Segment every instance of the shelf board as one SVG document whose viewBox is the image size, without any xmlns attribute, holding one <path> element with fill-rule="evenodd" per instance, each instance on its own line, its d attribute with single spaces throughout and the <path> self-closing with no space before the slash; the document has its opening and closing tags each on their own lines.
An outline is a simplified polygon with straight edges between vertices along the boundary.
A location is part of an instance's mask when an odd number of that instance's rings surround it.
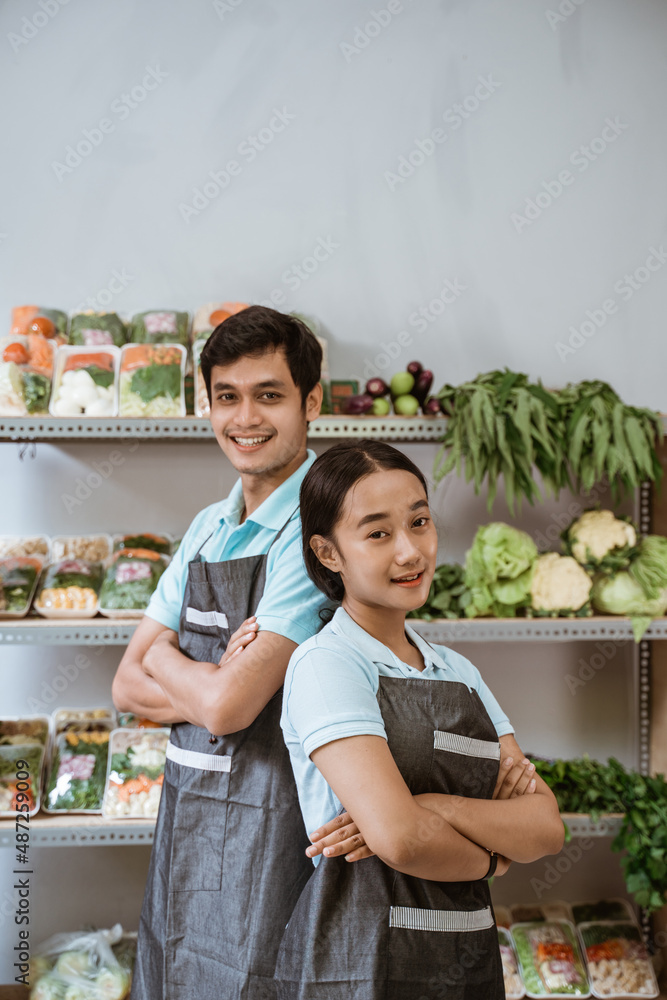
<svg viewBox="0 0 667 1000">
<path fill-rule="evenodd" d="M 615 837 L 619 831 L 624 813 L 602 815 L 597 820 L 593 820 L 590 815 L 573 813 L 561 813 L 561 817 L 573 837 L 585 838 L 592 837 Z"/>
<path fill-rule="evenodd" d="M 600 639 L 629 641 L 633 639 L 630 621 L 626 618 L 610 616 L 596 616 L 584 619 L 552 618 L 521 619 L 471 619 L 426 621 L 411 618 L 408 623 L 428 641 L 447 645 L 468 642 L 553 642 L 590 641 Z M 93 618 L 69 619 L 49 619 L 34 617 L 13 620 L 0 618 L 0 644 L 13 645 L 127 645 L 141 619 L 123 618 L 111 619 L 97 616 Z M 648 639 L 667 639 L 667 616 L 655 619 L 644 636 Z"/>
<path fill-rule="evenodd" d="M 0 417 L 0 441 L 12 442 L 116 439 L 165 440 L 214 440 L 214 435 L 208 418 L 190 417 L 171 419 L 111 418 L 60 418 L 47 416 L 18 418 Z M 446 425 L 445 417 L 356 417 L 323 415 L 310 424 L 309 437 L 313 439 L 370 437 L 383 440 L 406 441 L 437 441 L 442 438 Z"/>
</svg>

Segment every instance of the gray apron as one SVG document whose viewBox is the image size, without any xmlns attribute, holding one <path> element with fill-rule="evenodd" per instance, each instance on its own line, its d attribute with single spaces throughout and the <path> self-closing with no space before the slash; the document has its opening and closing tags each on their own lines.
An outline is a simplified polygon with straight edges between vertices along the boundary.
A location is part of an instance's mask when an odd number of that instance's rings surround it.
<svg viewBox="0 0 667 1000">
<path fill-rule="evenodd" d="M 276 970 L 279 1000 L 504 1000 L 505 995 L 501 959 L 487 880 L 443 883 L 400 874 L 375 857 L 348 864 L 343 858 L 322 859 L 296 905 L 283 938 Z M 497 733 L 477 693 L 471 692 L 465 684 L 418 678 L 381 677 L 377 695 L 392 755 L 412 794 L 436 792 L 490 799 L 498 773 L 500 750 Z"/>
<path fill-rule="evenodd" d="M 130 998 L 139 1000 L 275 1000 L 274 970 L 280 939 L 298 896 L 313 868 L 304 852 L 309 843 L 303 824 L 289 758 L 279 725 L 282 693 L 280 689 L 247 729 L 218 738 L 187 722 L 172 727 L 155 836 L 140 923 L 138 954 Z M 204 562 L 198 552 L 189 569 L 179 629 L 180 650 L 194 660 L 218 662 L 233 632 L 256 610 L 265 585 L 267 554 L 213 563 Z"/>
</svg>

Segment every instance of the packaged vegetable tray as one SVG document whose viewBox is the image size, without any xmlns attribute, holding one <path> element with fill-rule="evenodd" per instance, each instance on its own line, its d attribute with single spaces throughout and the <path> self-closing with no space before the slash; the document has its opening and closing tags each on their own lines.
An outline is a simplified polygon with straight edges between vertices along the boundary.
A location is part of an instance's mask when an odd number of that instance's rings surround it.
<svg viewBox="0 0 667 1000">
<path fill-rule="evenodd" d="M 174 541 L 172 536 L 167 533 L 155 534 L 156 533 L 143 532 L 145 533 L 125 534 L 115 534 L 112 540 L 113 548 L 113 552 L 117 552 L 123 549 L 148 549 L 166 556 L 171 556 Z"/>
<path fill-rule="evenodd" d="M 210 414 L 210 405 L 205 383 L 201 369 L 201 354 L 205 344 L 205 340 L 195 340 L 193 347 L 193 358 L 195 381 L 195 399 L 194 412 L 197 417 L 208 417 Z"/>
<path fill-rule="evenodd" d="M 48 413 L 52 387 L 55 353 L 54 342 L 34 333 L 0 339 L 0 415 L 9 416 L 23 416 Z"/>
<path fill-rule="evenodd" d="M 525 996 L 525 991 L 519 971 L 517 959 L 513 941 L 510 932 L 505 928 L 498 926 L 499 945 L 502 962 L 505 991 L 507 1000 L 519 1000 Z"/>
<path fill-rule="evenodd" d="M 98 533 L 86 535 L 56 535 L 51 540 L 51 556 L 53 562 L 67 558 L 82 559 L 94 562 L 104 562 L 112 553 L 112 539 L 109 534 Z"/>
<path fill-rule="evenodd" d="M 120 367 L 120 391 L 119 414 L 124 417 L 143 417 L 176 418 L 185 416 L 184 377 L 187 353 L 184 347 L 176 344 L 170 345 L 128 344 L 122 349 Z"/>
<path fill-rule="evenodd" d="M 512 923 L 563 920 L 574 923 L 572 908 L 568 902 L 561 900 L 553 900 L 545 903 L 537 903 L 513 904 L 510 908 L 512 919 Z"/>
<path fill-rule="evenodd" d="M 31 990 L 28 1000 L 123 1000 L 129 995 L 136 948 L 136 936 L 123 934 L 122 926 L 118 924 L 106 930 L 58 933 L 39 945 L 30 959 L 30 976 Z"/>
<path fill-rule="evenodd" d="M 106 788 L 103 805 L 103 815 L 107 818 L 154 818 L 157 814 L 163 781 L 167 744 L 170 732 L 169 728 L 149 729 L 139 729 L 123 728 L 114 730 L 111 735 L 109 761 Z"/>
<path fill-rule="evenodd" d="M 68 321 L 67 314 L 61 310 L 30 305 L 12 308 L 10 336 L 23 336 L 32 333 L 38 334 L 48 339 L 53 339 L 56 344 L 63 344 L 67 342 L 67 333 Z"/>
<path fill-rule="evenodd" d="M 47 747 L 49 743 L 50 729 L 50 721 L 48 716 L 40 715 L 28 715 L 24 716 L 8 716 L 0 717 L 0 746 L 8 746 L 17 745 L 26 746 L 30 745 Z"/>
<path fill-rule="evenodd" d="M 41 615 L 48 618 L 69 618 L 92 617 L 98 612 L 98 595 L 103 579 L 104 571 L 101 564 L 80 559 L 64 559 L 47 567 L 43 572 L 34 605 L 35 610 Z"/>
<path fill-rule="evenodd" d="M 149 719 L 138 716 L 132 712 L 119 713 L 118 720 L 118 726 L 123 728 L 146 729 L 169 728 L 171 727 L 164 727 L 160 724 Z"/>
<path fill-rule="evenodd" d="M 51 547 L 50 537 L 43 535 L 7 535 L 0 535 L 0 558 L 36 556 L 44 562 L 50 561 Z"/>
<path fill-rule="evenodd" d="M 622 898 L 613 898 L 590 902 L 576 902 L 571 904 L 574 923 L 578 925 L 585 922 L 616 921 L 624 922 L 628 921 L 636 923 L 636 917 L 631 905 L 628 901 Z"/>
<path fill-rule="evenodd" d="M 36 557 L 16 557 L 5 559 L 0 559 L 0 618 L 20 618 L 25 616 L 29 611 L 39 580 L 43 565 L 42 560 Z"/>
<path fill-rule="evenodd" d="M 94 723 L 95 731 L 84 731 L 74 728 L 58 733 L 48 769 L 43 807 L 44 811 L 51 813 L 100 813 L 104 794 L 108 760 L 109 739 L 113 724 L 110 719 L 105 722 L 99 720 Z"/>
<path fill-rule="evenodd" d="M 635 997 L 657 997 L 659 993 L 654 970 L 646 951 L 640 930 L 634 922 L 599 921 L 582 923 L 578 930 L 586 958 L 593 996 L 598 997 L 618 998 Z"/>
<path fill-rule="evenodd" d="M 229 301 L 220 303 L 208 303 L 198 308 L 194 315 L 192 330 L 193 343 L 200 339 L 206 341 L 215 327 L 231 316 L 249 307 L 247 303 Z"/>
<path fill-rule="evenodd" d="M 496 924 L 499 927 L 509 929 L 512 922 L 512 918 L 510 908 L 504 905 L 494 905 L 494 912 Z"/>
<path fill-rule="evenodd" d="M 574 927 L 568 921 L 519 922 L 512 926 L 511 931 L 527 996 L 531 998 L 552 997 L 587 997 L 591 995 L 590 985 Z"/>
<path fill-rule="evenodd" d="M 64 346 L 57 352 L 54 384 L 49 410 L 52 415 L 64 417 L 89 416 L 109 417 L 117 415 L 117 379 L 120 357 L 118 349 L 113 346 L 94 348 Z"/>
<path fill-rule="evenodd" d="M 62 732 L 72 731 L 79 732 L 92 732 L 116 728 L 116 714 L 115 709 L 106 706 L 97 708 L 62 708 L 55 710 L 52 714 L 52 724 L 53 730 L 56 735 Z"/>
<path fill-rule="evenodd" d="M 115 552 L 108 567 L 99 595 L 99 608 L 101 613 L 109 617 L 140 617 L 145 610 L 161 576 L 168 564 L 168 558 L 150 549 L 127 549 Z"/>
<path fill-rule="evenodd" d="M 166 310 L 153 310 L 133 315 L 131 320 L 129 341 L 133 343 L 178 343 L 187 348 L 189 341 L 190 313 Z"/>
<path fill-rule="evenodd" d="M 40 807 L 41 782 L 45 753 L 45 745 L 36 739 L 29 742 L 0 743 L 0 817 L 15 818 L 17 811 L 26 812 L 30 816 L 36 815 Z"/>
<path fill-rule="evenodd" d="M 102 312 L 86 311 L 72 316 L 70 323 L 69 343 L 73 345 L 88 347 L 113 346 L 120 347 L 127 341 L 127 326 L 115 312 Z"/>
</svg>

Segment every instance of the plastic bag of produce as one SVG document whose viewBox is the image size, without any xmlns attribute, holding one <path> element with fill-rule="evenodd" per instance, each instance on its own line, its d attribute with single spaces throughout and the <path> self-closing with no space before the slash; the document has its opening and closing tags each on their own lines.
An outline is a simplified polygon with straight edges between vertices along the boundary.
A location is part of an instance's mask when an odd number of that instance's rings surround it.
<svg viewBox="0 0 667 1000">
<path fill-rule="evenodd" d="M 41 616 L 54 618 L 81 617 L 92 617 L 98 612 L 98 596 L 103 578 L 103 568 L 100 564 L 81 559 L 65 559 L 51 565 L 43 572 L 37 595 L 34 602 L 34 608 Z"/>
<path fill-rule="evenodd" d="M 597 997 L 621 998 L 636 997 L 657 997 L 659 992 L 654 971 L 646 951 L 640 930 L 636 924 L 629 922 L 600 921 L 580 924 L 578 930 L 586 958 L 593 995 Z"/>
<path fill-rule="evenodd" d="M 95 723 L 95 731 L 82 731 L 71 729 L 57 735 L 47 778 L 45 798 L 43 805 L 44 811 L 59 813 L 101 813 L 107 768 L 109 741 L 112 724 L 110 720 L 105 724 L 100 721 Z"/>
<path fill-rule="evenodd" d="M 157 814 L 163 781 L 167 745 L 170 730 L 166 728 L 154 729 L 137 729 L 125 728 L 114 730 L 111 735 L 109 761 L 106 790 L 103 805 L 103 815 L 108 818 L 154 818 Z"/>
<path fill-rule="evenodd" d="M 14 557 L 16 558 L 0 559 L 0 617 L 15 618 L 23 617 L 27 614 L 33 599 L 43 565 L 42 560 L 36 557 Z"/>
<path fill-rule="evenodd" d="M 59 350 L 56 360 L 56 371 L 50 409 L 53 416 L 114 416 L 117 412 L 116 382 L 120 356 L 117 348 L 112 346 L 92 350 L 80 347 L 64 347 Z"/>
<path fill-rule="evenodd" d="M 114 345 L 119 348 L 127 341 L 127 326 L 115 312 L 102 312 L 86 311 L 72 316 L 70 324 L 69 344 L 87 347 L 94 347 Z"/>
<path fill-rule="evenodd" d="M 30 962 L 30 1000 L 122 1000 L 129 995 L 133 960 L 133 948 L 123 933 L 121 925 L 117 924 L 108 930 L 56 934 L 38 947 Z"/>
<path fill-rule="evenodd" d="M 120 370 L 120 392 L 119 415 L 125 417 L 143 417 L 176 418 L 185 416 L 184 376 L 186 360 L 186 349 L 180 345 L 130 344 L 122 348 Z"/>
<path fill-rule="evenodd" d="M 23 336 L 16 336 L 0 340 L 0 415 L 11 416 L 23 416 L 48 413 L 51 394 L 55 353 L 54 342 L 34 333 Z"/>
<path fill-rule="evenodd" d="M 14 337 L 36 333 L 48 339 L 52 339 L 58 344 L 67 343 L 67 329 L 68 323 L 67 314 L 60 310 L 30 305 L 13 308 L 10 335 Z"/>
<path fill-rule="evenodd" d="M 110 617 L 131 614 L 140 615 L 145 610 L 161 576 L 167 566 L 168 560 L 165 556 L 149 549 L 133 549 L 127 548 L 115 553 L 107 569 L 100 593 L 100 612 Z"/>
<path fill-rule="evenodd" d="M 190 318 L 188 312 L 182 312 L 163 310 L 154 310 L 136 314 L 131 319 L 129 340 L 133 343 L 179 343 L 186 347 L 188 347 Z"/>
<path fill-rule="evenodd" d="M 527 995 L 531 997 L 587 997 L 591 995 L 590 986 L 574 927 L 566 921 L 545 921 L 538 923 L 531 922 L 514 924 L 511 930 Z"/>
</svg>

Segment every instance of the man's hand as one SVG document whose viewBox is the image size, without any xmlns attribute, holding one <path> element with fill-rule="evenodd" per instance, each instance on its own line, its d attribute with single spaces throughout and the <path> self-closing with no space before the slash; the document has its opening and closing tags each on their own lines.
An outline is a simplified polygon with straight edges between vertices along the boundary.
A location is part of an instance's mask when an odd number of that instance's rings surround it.
<svg viewBox="0 0 667 1000">
<path fill-rule="evenodd" d="M 367 845 L 357 826 L 346 811 L 309 835 L 313 845 L 306 849 L 306 855 L 311 858 L 315 857 L 321 854 L 327 857 L 335 857 L 345 855 L 345 860 L 351 862 L 374 856 L 373 852 Z"/>
<path fill-rule="evenodd" d="M 514 798 L 526 794 L 533 794 L 536 788 L 535 773 L 535 767 L 527 758 L 521 757 L 516 764 L 512 757 L 508 756 L 501 763 L 496 784 L 492 798 L 500 800 Z"/>
</svg>

